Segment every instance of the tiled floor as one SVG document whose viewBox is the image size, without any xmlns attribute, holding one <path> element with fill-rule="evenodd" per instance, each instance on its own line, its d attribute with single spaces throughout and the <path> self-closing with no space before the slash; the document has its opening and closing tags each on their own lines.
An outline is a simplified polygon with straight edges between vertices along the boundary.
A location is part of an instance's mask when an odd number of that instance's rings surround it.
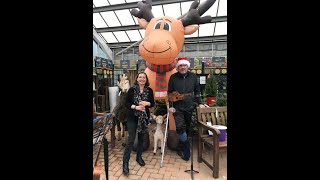
<svg viewBox="0 0 320 180">
<path fill-rule="evenodd" d="M 124 141 L 123 137 L 120 141 L 116 140 L 116 146 L 112 150 L 109 143 L 109 180 L 133 179 L 144 180 L 154 180 L 158 179 L 173 180 L 187 180 L 191 179 L 191 173 L 184 170 L 191 170 L 191 159 L 187 161 L 182 160 L 180 156 L 178 156 L 176 152 L 166 148 L 163 163 L 163 167 L 160 167 L 161 159 L 160 149 L 157 150 L 157 154 L 153 156 L 153 140 L 152 131 L 150 131 L 150 145 L 148 149 L 144 151 L 142 155 L 146 165 L 142 167 L 135 161 L 136 153 L 132 150 L 131 157 L 129 163 L 129 176 L 127 177 L 122 174 L 122 160 L 124 148 L 122 144 Z M 203 180 L 214 179 L 212 176 L 212 172 L 203 162 L 198 164 L 197 159 L 197 140 L 196 137 L 194 141 L 193 162 L 193 169 L 199 172 L 194 174 L 194 180 Z M 215 180 L 227 180 L 227 154 L 223 152 L 220 156 L 220 165 L 219 178 Z M 101 176 L 100 180 L 106 180 L 105 174 L 104 172 Z M 211 157 L 208 151 L 204 156 L 208 158 L 212 158 L 212 154 Z M 94 157 L 96 157 L 97 152 L 97 148 L 94 148 Z M 103 152 L 100 153 L 100 158 L 103 163 Z M 110 132 L 108 135 L 108 140 L 110 143 Z M 151 124 L 150 130 L 154 128 Z"/>
</svg>

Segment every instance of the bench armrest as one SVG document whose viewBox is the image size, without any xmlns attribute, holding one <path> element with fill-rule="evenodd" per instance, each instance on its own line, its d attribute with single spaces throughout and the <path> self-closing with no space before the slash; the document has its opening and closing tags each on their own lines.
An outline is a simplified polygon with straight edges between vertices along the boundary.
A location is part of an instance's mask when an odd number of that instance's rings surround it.
<svg viewBox="0 0 320 180">
<path fill-rule="evenodd" d="M 199 127 L 201 126 L 202 127 L 206 129 L 208 129 L 212 131 L 214 135 L 220 135 L 220 130 L 216 128 L 215 128 L 212 126 L 210 126 L 204 123 L 204 122 L 199 121 L 197 122 Z"/>
</svg>

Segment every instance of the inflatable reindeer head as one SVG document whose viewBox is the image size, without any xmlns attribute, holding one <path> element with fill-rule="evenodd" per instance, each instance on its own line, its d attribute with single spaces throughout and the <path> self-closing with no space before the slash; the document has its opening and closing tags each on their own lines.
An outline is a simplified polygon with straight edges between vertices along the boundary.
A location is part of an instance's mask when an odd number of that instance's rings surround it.
<svg viewBox="0 0 320 180">
<path fill-rule="evenodd" d="M 192 3 L 187 15 L 180 20 L 178 20 L 168 16 L 160 17 L 155 18 L 152 13 L 152 0 L 147 0 L 144 2 L 138 2 L 138 6 L 139 10 L 133 8 L 130 12 L 132 15 L 138 18 L 138 22 L 140 27 L 146 30 L 145 33 L 144 39 L 139 45 L 139 51 L 141 56 L 147 61 L 152 64 L 163 65 L 172 63 L 183 48 L 184 40 L 184 35 L 188 35 L 192 34 L 198 30 L 199 26 L 192 26 L 192 24 L 203 24 L 211 22 L 212 18 L 211 16 L 200 17 L 214 4 L 215 0 L 208 0 L 197 9 L 199 2 L 196 0 Z"/>
</svg>

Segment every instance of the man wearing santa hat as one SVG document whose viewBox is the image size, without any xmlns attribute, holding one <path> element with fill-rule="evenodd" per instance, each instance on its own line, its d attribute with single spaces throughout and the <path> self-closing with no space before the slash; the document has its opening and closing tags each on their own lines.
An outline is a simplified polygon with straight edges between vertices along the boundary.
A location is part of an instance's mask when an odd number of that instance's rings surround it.
<svg viewBox="0 0 320 180">
<path fill-rule="evenodd" d="M 174 102 L 170 105 L 170 109 L 173 113 L 174 118 L 176 127 L 176 131 L 179 136 L 179 140 L 178 153 L 184 160 L 188 161 L 190 157 L 190 145 L 188 139 L 189 132 L 191 119 L 192 117 L 192 113 L 196 107 L 195 104 L 199 105 L 200 108 L 203 108 L 205 106 L 201 103 L 200 90 L 200 86 L 197 80 L 197 76 L 193 73 L 188 70 L 190 66 L 190 62 L 188 61 L 187 57 L 179 57 L 176 66 L 177 72 L 171 75 L 168 84 L 168 94 L 176 91 L 180 94 L 183 95 L 183 99 Z"/>
</svg>

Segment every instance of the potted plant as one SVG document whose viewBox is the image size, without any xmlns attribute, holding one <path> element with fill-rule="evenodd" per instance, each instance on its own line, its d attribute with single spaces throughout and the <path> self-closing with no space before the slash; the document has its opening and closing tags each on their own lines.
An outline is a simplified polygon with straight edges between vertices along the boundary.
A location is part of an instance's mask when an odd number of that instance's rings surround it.
<svg viewBox="0 0 320 180">
<path fill-rule="evenodd" d="M 213 106 L 227 106 L 227 96 L 225 95 L 218 95 L 216 98 L 215 102 L 211 105 Z"/>
<path fill-rule="evenodd" d="M 207 78 L 205 88 L 205 92 L 206 100 L 208 105 L 213 104 L 216 99 L 218 88 L 218 83 L 217 79 L 213 74 L 209 74 Z"/>
</svg>

